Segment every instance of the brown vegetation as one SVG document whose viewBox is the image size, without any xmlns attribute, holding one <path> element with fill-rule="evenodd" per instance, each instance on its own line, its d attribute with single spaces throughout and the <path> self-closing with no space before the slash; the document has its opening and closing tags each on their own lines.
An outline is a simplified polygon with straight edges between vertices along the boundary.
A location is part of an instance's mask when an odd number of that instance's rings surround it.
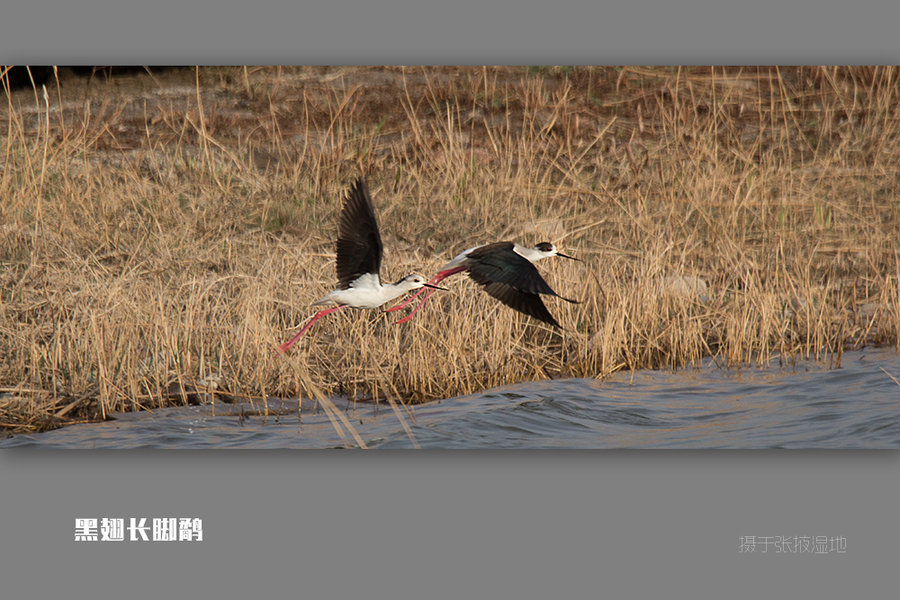
<svg viewBox="0 0 900 600">
<path fill-rule="evenodd" d="M 184 402 L 196 391 L 213 390 L 224 397 L 350 395 L 416 402 L 462 394 L 515 381 L 566 376 L 599 377 L 620 369 L 679 367 L 710 355 L 727 365 L 815 356 L 837 358 L 845 347 L 900 344 L 900 197 L 900 82 L 895 68 L 216 68 L 86 79 L 60 76 L 43 88 L 9 91 L 0 120 L 0 426 L 31 431 L 117 411 Z M 582 304 L 546 301 L 566 330 L 558 333 L 501 305 L 459 276 L 407 325 L 393 326 L 403 312 L 341 311 L 316 325 L 286 357 L 272 351 L 314 312 L 308 305 L 334 286 L 333 246 L 340 195 L 359 173 L 368 177 L 385 243 L 385 280 L 416 270 L 428 276 L 464 247 L 507 238 L 530 244 L 548 239 L 586 262 L 549 259 L 538 264 L 553 288 Z"/>
</svg>

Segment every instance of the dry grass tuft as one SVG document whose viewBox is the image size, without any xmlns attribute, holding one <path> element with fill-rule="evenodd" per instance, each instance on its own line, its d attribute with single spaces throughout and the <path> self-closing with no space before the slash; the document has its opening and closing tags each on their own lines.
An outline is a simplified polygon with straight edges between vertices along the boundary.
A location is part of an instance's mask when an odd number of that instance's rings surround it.
<svg viewBox="0 0 900 600">
<path fill-rule="evenodd" d="M 811 357 L 839 359 L 844 348 L 900 344 L 900 198 L 899 70 L 885 67 L 721 68 L 505 68 L 213 68 L 84 80 L 62 74 L 40 89 L 6 90 L 0 125 L 0 426 L 24 432 L 131 409 L 192 401 L 204 392 L 239 398 L 300 395 L 324 399 L 336 394 L 419 402 L 524 380 L 572 376 L 600 377 L 620 369 L 677 368 L 711 355 L 725 365 Z M 555 242 L 585 263 L 549 259 L 539 265 L 554 289 L 582 303 L 547 302 L 567 331 L 556 333 L 496 303 L 460 276 L 407 326 L 392 326 L 402 314 L 342 311 L 317 324 L 286 358 L 272 352 L 313 312 L 308 305 L 333 286 L 333 243 L 340 194 L 359 173 L 368 177 L 386 243 L 385 279 L 416 271 L 429 275 L 466 245 L 506 239 Z"/>
</svg>

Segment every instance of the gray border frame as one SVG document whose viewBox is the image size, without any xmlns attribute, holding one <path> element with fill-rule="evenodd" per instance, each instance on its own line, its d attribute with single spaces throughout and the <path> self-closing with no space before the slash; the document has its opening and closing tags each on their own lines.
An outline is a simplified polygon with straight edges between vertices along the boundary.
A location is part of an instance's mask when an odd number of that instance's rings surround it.
<svg viewBox="0 0 900 600">
<path fill-rule="evenodd" d="M 893 598 L 900 584 L 895 543 L 899 538 L 900 453 L 867 451 L 647 452 L 355 452 L 179 451 L 61 452 L 9 449 L 0 452 L 0 596 L 14 598 L 97 598 L 464 598 Z M 0 62 L 88 64 L 530 64 L 847 64 L 898 64 L 900 5 L 879 0 L 858 2 L 761 0 L 725 5 L 714 0 L 636 0 L 623 7 L 576 1 L 465 0 L 426 7 L 413 0 L 341 0 L 318 6 L 275 0 L 248 3 L 162 0 L 131 7 L 112 0 L 39 1 L 4 7 L 0 27 Z M 71 540 L 75 517 L 91 515 L 203 517 L 206 542 L 190 544 L 77 544 Z M 737 552 L 740 535 L 846 535 L 847 554 L 819 556 L 748 555 Z"/>
<path fill-rule="evenodd" d="M 36 0 L 5 5 L 0 23 L 0 55 L 6 63 L 59 64 L 671 64 L 897 64 L 899 43 L 896 34 L 900 6 L 886 0 L 758 0 L 726 3 L 719 0 L 633 0 L 617 4 L 574 0 L 460 0 L 423 5 L 419 0 L 336 0 L 317 4 L 284 0 L 171 0 L 126 4 L 116 0 Z"/>
</svg>

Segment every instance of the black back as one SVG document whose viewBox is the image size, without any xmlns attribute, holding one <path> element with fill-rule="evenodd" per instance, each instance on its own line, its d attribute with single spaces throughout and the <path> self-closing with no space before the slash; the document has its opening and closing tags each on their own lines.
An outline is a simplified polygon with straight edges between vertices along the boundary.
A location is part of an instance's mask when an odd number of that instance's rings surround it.
<svg viewBox="0 0 900 600">
<path fill-rule="evenodd" d="M 557 295 L 542 277 L 533 264 L 528 260 L 514 251 L 514 242 L 497 242 L 477 248 L 468 254 L 470 276 L 479 283 L 483 280 L 504 284 L 526 293 L 535 294 Z"/>
<path fill-rule="evenodd" d="M 336 263 L 337 276 L 339 281 L 339 289 L 347 289 L 352 281 L 364 274 L 371 273 L 379 276 L 383 250 L 383 247 L 368 188 L 364 180 L 360 177 L 351 187 L 344 199 L 340 216 L 336 249 L 337 258 Z"/>
<path fill-rule="evenodd" d="M 561 327 L 541 300 L 540 294 L 544 294 L 558 296 L 546 282 L 531 262 L 514 251 L 514 242 L 496 242 L 473 250 L 468 256 L 469 276 L 477 283 L 483 287 L 486 293 L 512 308 L 556 327 Z"/>
</svg>

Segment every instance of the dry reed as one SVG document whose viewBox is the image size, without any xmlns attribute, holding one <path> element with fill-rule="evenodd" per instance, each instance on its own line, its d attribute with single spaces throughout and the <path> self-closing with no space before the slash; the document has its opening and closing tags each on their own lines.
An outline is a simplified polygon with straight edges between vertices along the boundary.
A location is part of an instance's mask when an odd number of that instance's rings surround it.
<svg viewBox="0 0 900 600">
<path fill-rule="evenodd" d="M 899 71 L 888 67 L 718 68 L 214 68 L 89 79 L 60 75 L 41 87 L 4 91 L 0 191 L 0 427 L 27 432 L 118 411 L 185 402 L 201 390 L 238 398 L 277 396 L 388 398 L 399 417 L 406 409 L 395 404 L 447 397 L 517 381 L 570 376 L 599 377 L 623 368 L 678 368 L 712 355 L 723 366 L 812 357 L 839 361 L 844 348 L 900 344 Z M 509 238 L 528 244 L 549 239 L 585 263 L 549 259 L 538 265 L 554 289 L 582 304 L 546 301 L 566 330 L 558 333 L 498 304 L 461 276 L 446 281 L 454 291 L 440 294 L 408 325 L 391 324 L 404 313 L 343 311 L 317 324 L 286 358 L 273 352 L 312 312 L 308 305 L 334 286 L 333 245 L 340 195 L 359 173 L 367 176 L 386 243 L 384 277 L 391 280 L 413 270 L 429 275 L 466 246 Z"/>
</svg>

